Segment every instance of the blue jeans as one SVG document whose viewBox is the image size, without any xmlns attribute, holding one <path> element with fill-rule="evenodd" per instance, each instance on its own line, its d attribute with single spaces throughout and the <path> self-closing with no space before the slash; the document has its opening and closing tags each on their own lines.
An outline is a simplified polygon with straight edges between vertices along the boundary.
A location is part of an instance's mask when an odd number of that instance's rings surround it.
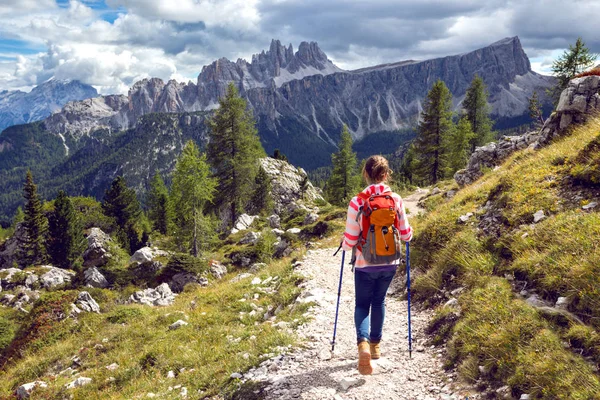
<svg viewBox="0 0 600 400">
<path fill-rule="evenodd" d="M 366 339 L 373 343 L 378 343 L 381 339 L 382 335 L 382 331 L 385 315 L 385 297 L 396 271 L 374 272 L 364 272 L 359 270 L 355 270 L 355 312 L 354 316 L 357 335 L 357 341 L 360 342 Z"/>
</svg>

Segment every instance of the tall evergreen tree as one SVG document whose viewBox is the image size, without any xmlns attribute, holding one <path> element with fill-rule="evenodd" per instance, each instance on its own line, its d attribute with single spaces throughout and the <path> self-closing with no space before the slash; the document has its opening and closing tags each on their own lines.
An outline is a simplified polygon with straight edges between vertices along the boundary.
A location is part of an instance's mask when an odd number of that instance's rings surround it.
<svg viewBox="0 0 600 400">
<path fill-rule="evenodd" d="M 246 101 L 240 97 L 234 84 L 230 82 L 225 96 L 219 100 L 220 107 L 209 122 L 210 132 L 210 139 L 207 149 L 208 160 L 214 171 L 214 176 L 219 180 L 219 190 L 216 194 L 216 203 L 220 206 L 229 206 L 231 215 L 231 225 L 235 222 L 239 212 L 243 210 L 245 204 L 251 193 L 258 168 L 257 158 L 266 156 L 260 142 L 252 113 L 247 108 Z"/>
<path fill-rule="evenodd" d="M 140 244 L 139 236 L 135 227 L 136 222 L 141 214 L 141 208 L 135 192 L 133 189 L 127 187 L 125 180 L 121 175 L 113 180 L 110 187 L 106 192 L 102 204 L 102 208 L 105 214 L 114 219 L 118 228 L 117 235 L 123 247 L 129 250 L 130 254 L 134 252 Z"/>
<path fill-rule="evenodd" d="M 31 171 L 27 170 L 26 181 L 24 187 L 24 197 L 26 202 L 24 212 L 24 226 L 26 235 L 26 239 L 23 245 L 23 255 L 24 259 L 28 265 L 32 265 L 45 262 L 47 258 L 47 253 L 45 245 L 45 235 L 47 230 L 48 222 L 42 210 L 42 202 L 37 192 L 37 185 L 34 183 Z"/>
<path fill-rule="evenodd" d="M 201 155 L 196 144 L 190 140 L 186 145 L 177 161 L 173 175 L 173 181 L 171 191 L 171 199 L 174 209 L 177 241 L 183 246 L 191 249 L 191 254 L 197 257 L 200 252 L 200 248 L 207 233 L 208 222 L 203 213 L 206 204 L 212 201 L 215 193 L 216 185 L 216 180 L 211 176 L 205 153 Z"/>
<path fill-rule="evenodd" d="M 489 117 L 490 108 L 487 102 L 488 94 L 487 90 L 482 78 L 477 75 L 475 75 L 466 93 L 463 105 L 467 119 L 471 124 L 471 129 L 475 134 L 470 142 L 470 153 L 474 152 L 476 146 L 481 146 L 492 140 L 492 123 Z"/>
<path fill-rule="evenodd" d="M 154 229 L 164 235 L 168 234 L 170 227 L 172 223 L 173 213 L 169 197 L 169 192 L 160 174 L 157 172 L 152 179 L 150 183 L 150 189 L 148 193 L 147 204 L 148 202 L 148 215 Z"/>
<path fill-rule="evenodd" d="M 274 205 L 272 197 L 272 186 L 270 177 L 263 168 L 259 168 L 258 174 L 256 175 L 254 189 L 250 203 L 252 213 L 258 213 L 264 215 L 270 214 L 273 210 Z"/>
<path fill-rule="evenodd" d="M 574 46 L 569 45 L 569 50 L 564 52 L 556 61 L 554 61 L 551 68 L 553 73 L 557 78 L 557 84 L 555 88 L 550 91 L 550 92 L 556 104 L 558 102 L 561 92 L 565 89 L 571 79 L 576 75 L 584 71 L 588 68 L 592 66 L 594 62 L 597 58 L 596 54 L 591 53 L 583 41 L 581 37 L 578 37 Z"/>
<path fill-rule="evenodd" d="M 332 172 L 327 184 L 327 193 L 328 199 L 331 203 L 339 205 L 346 205 L 349 200 L 356 194 L 359 189 L 360 183 L 360 177 L 357 171 L 357 158 L 356 154 L 352 149 L 352 138 L 345 124 L 342 129 L 340 141 L 338 147 L 338 152 L 332 154 Z"/>
<path fill-rule="evenodd" d="M 410 184 L 414 183 L 413 182 L 413 172 L 415 164 L 415 149 L 414 144 L 411 143 L 406 151 L 403 156 L 398 172 L 401 177 Z"/>
<path fill-rule="evenodd" d="M 468 120 L 463 116 L 453 128 L 450 136 L 449 145 L 449 164 L 450 172 L 453 173 L 462 168 L 464 168 L 467 163 L 469 156 L 469 152 L 470 142 L 474 135 L 473 131 L 471 130 L 471 126 Z"/>
<path fill-rule="evenodd" d="M 51 212 L 48 219 L 49 223 L 48 228 L 48 252 L 53 264 L 62 268 L 70 268 L 72 264 L 79 255 L 81 255 L 85 247 L 85 238 L 83 234 L 83 230 L 76 212 L 70 199 L 65 192 L 61 190 L 54 201 L 54 211 Z"/>
<path fill-rule="evenodd" d="M 443 81 L 437 80 L 429 92 L 425 103 L 418 129 L 417 137 L 414 143 L 415 158 L 414 167 L 414 174 L 416 178 L 422 182 L 434 184 L 445 176 L 448 168 L 447 153 L 447 143 L 452 130 L 452 96 L 449 90 Z"/>
</svg>

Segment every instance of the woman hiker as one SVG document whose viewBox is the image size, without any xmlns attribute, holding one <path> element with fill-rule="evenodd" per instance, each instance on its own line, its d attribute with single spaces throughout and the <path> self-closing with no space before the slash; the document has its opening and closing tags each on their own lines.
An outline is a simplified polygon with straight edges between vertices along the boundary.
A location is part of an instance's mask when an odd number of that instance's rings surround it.
<svg viewBox="0 0 600 400">
<path fill-rule="evenodd" d="M 354 315 L 358 346 L 358 369 L 361 374 L 368 375 L 372 373 L 371 359 L 380 359 L 380 345 L 385 314 L 385 300 L 386 294 L 401 259 L 399 239 L 407 242 L 411 240 L 413 232 L 408 222 L 401 197 L 392 191 L 386 183 L 392 172 L 389 168 L 388 162 L 383 156 L 372 156 L 366 161 L 362 174 L 369 186 L 351 200 L 348 209 L 346 228 L 341 248 L 346 251 L 353 250 L 353 258 L 355 285 L 355 311 Z M 384 226 L 373 226 L 379 221 L 386 220 L 394 225 L 391 230 Z M 362 228 L 365 222 L 372 225 L 367 230 L 374 233 L 373 240 Z M 367 205 L 371 210 L 386 209 L 387 215 L 366 211 Z M 389 242 L 396 243 L 393 249 L 389 249 Z M 387 249 L 389 255 L 379 256 L 379 252 L 384 254 Z M 377 229 L 379 229 L 381 240 L 377 239 Z M 393 239 L 389 240 L 389 235 L 393 235 Z M 388 204 L 383 207 L 375 205 Z"/>
</svg>

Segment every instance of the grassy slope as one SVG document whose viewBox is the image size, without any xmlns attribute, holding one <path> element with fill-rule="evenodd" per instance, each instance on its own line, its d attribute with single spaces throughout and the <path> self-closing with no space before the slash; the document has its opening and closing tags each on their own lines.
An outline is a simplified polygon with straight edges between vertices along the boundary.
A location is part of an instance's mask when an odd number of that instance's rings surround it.
<svg viewBox="0 0 600 400">
<path fill-rule="evenodd" d="M 130 286 L 118 290 L 87 289 L 100 305 L 102 314 L 82 314 L 77 321 L 69 318 L 58 322 L 56 316 L 67 309 L 79 290 L 58 290 L 46 293 L 25 318 L 15 310 L 0 306 L 0 350 L 12 355 L 12 361 L 0 369 L 0 399 L 11 398 L 17 386 L 40 379 L 50 384 L 47 389 L 35 388 L 35 398 L 60 398 L 72 395 L 76 399 L 101 398 L 105 399 L 142 398 L 148 393 L 160 394 L 164 398 L 180 398 L 179 389 L 168 389 L 180 385 L 187 388 L 190 398 L 208 397 L 219 394 L 229 396 L 239 385 L 229 377 L 233 372 L 244 372 L 264 360 L 265 354 L 283 351 L 284 347 L 295 343 L 293 329 L 304 321 L 308 305 L 295 303 L 302 278 L 295 273 L 291 266 L 294 259 L 302 255 L 302 250 L 297 250 L 289 257 L 272 262 L 257 275 L 263 280 L 268 277 L 280 277 L 266 286 L 251 284 L 252 277 L 233 283 L 232 278 L 244 270 L 235 269 L 221 281 L 212 281 L 206 289 L 190 284 L 176 299 L 172 306 L 159 307 L 125 304 L 125 300 L 136 289 Z M 344 221 L 338 218 L 344 212 L 328 205 L 322 209 L 321 216 L 330 226 L 324 243 L 336 241 Z M 273 312 L 280 304 L 283 308 L 273 323 L 286 322 L 289 329 L 263 321 L 263 315 L 270 306 Z M 64 389 L 65 385 L 78 376 L 93 378 L 91 385 L 76 389 Z M 79 356 L 81 365 L 76 376 L 57 374 L 71 365 L 73 356 Z M 168 330 L 169 325 L 180 319 L 186 320 L 190 324 L 177 330 Z M 120 366 L 112 372 L 105 367 L 116 362 Z M 175 371 L 175 379 L 166 378 L 168 371 Z M 273 293 L 264 293 L 261 288 L 274 288 Z M 222 251 L 211 255 L 218 259 L 224 256 Z M 301 249 L 304 243 L 296 240 L 295 247 Z M 229 245 L 222 248 L 231 251 L 235 246 Z M 284 228 L 295 222 L 291 220 L 285 223 Z M 264 309 L 251 314 L 257 308 Z"/>
<path fill-rule="evenodd" d="M 449 339 L 449 364 L 458 364 L 463 377 L 476 382 L 480 378 L 508 384 L 515 396 L 528 392 L 533 398 L 556 399 L 600 399 L 600 380 L 595 370 L 600 360 L 600 339 L 596 331 L 600 326 L 600 218 L 597 211 L 583 211 L 580 207 L 593 199 L 598 200 L 600 169 L 600 119 L 594 119 L 584 126 L 574 129 L 571 135 L 540 151 L 524 150 L 513 155 L 497 170 L 488 172 L 471 186 L 461 189 L 452 200 L 446 201 L 439 195 L 428 200 L 437 206 L 423 219 L 418 221 L 414 246 L 414 264 L 427 272 L 414 283 L 416 297 L 431 304 L 439 304 L 451 296 L 448 292 L 460 287 L 466 288 L 458 298 L 459 314 L 449 307 L 440 307 L 431 328 L 439 340 Z M 548 301 L 553 302 L 560 296 L 569 296 L 569 311 L 578 317 L 545 314 L 527 304 L 513 293 L 523 288 L 511 287 L 510 281 L 523 281 Z M 496 216 L 501 226 L 499 238 L 485 236 L 477 229 L 487 201 L 501 212 Z M 533 226 L 533 213 L 544 209 L 547 218 Z M 469 212 L 476 214 L 467 224 L 457 224 L 457 218 Z"/>
</svg>

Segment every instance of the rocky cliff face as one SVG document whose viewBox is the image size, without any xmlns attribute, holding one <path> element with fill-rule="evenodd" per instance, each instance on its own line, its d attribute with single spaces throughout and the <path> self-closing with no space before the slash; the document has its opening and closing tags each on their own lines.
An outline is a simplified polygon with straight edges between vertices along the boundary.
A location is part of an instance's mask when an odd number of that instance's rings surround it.
<svg viewBox="0 0 600 400">
<path fill-rule="evenodd" d="M 517 37 L 502 40 L 487 47 L 465 54 L 418 62 L 413 61 L 382 65 L 355 71 L 343 71 L 334 65 L 316 43 L 302 43 L 296 52 L 274 40 L 268 51 L 255 55 L 250 63 L 244 60 L 231 61 L 222 58 L 203 68 L 196 83 L 181 84 L 171 80 L 167 83 L 155 78 L 138 82 L 131 88 L 127 97 L 119 96 L 72 104 L 48 120 L 47 128 L 56 133 L 69 133 L 75 137 L 80 137 L 95 129 L 121 130 L 134 126 L 140 116 L 153 112 L 175 113 L 212 110 L 217 107 L 219 97 L 223 96 L 228 83 L 234 82 L 254 110 L 263 144 L 268 152 L 279 147 L 296 164 L 308 167 L 328 164 L 330 151 L 335 150 L 342 124 L 347 124 L 355 140 L 374 132 L 395 130 L 414 126 L 422 108 L 422 102 L 431 86 L 437 79 L 442 79 L 454 95 L 455 108 L 459 109 L 466 90 L 475 74 L 480 74 L 488 87 L 493 114 L 498 117 L 517 117 L 527 112 L 527 99 L 536 89 L 544 102 L 544 90 L 553 84 L 553 79 L 534 73 Z"/>
<path fill-rule="evenodd" d="M 78 81 L 71 81 L 51 80 L 33 88 L 31 92 L 27 93 L 20 91 L 4 91 L 0 92 L 0 132 L 9 126 L 41 120 L 47 117 L 53 112 L 60 110 L 68 101 L 81 100 L 88 98 L 95 97 L 99 94 L 93 87 L 83 84 Z"/>
<path fill-rule="evenodd" d="M 565 134 L 573 124 L 583 124 L 589 116 L 600 112 L 600 76 L 588 76 L 571 80 L 566 88 L 561 94 L 557 108 L 547 120 L 541 130 L 527 133 L 520 136 L 505 136 L 500 140 L 477 148 L 471 156 L 465 169 L 458 171 L 454 177 L 457 183 L 462 186 L 470 184 L 483 175 L 482 170 L 483 166 L 489 168 L 498 165 L 515 151 L 530 147 L 538 149 L 549 144 L 553 139 Z"/>
</svg>

